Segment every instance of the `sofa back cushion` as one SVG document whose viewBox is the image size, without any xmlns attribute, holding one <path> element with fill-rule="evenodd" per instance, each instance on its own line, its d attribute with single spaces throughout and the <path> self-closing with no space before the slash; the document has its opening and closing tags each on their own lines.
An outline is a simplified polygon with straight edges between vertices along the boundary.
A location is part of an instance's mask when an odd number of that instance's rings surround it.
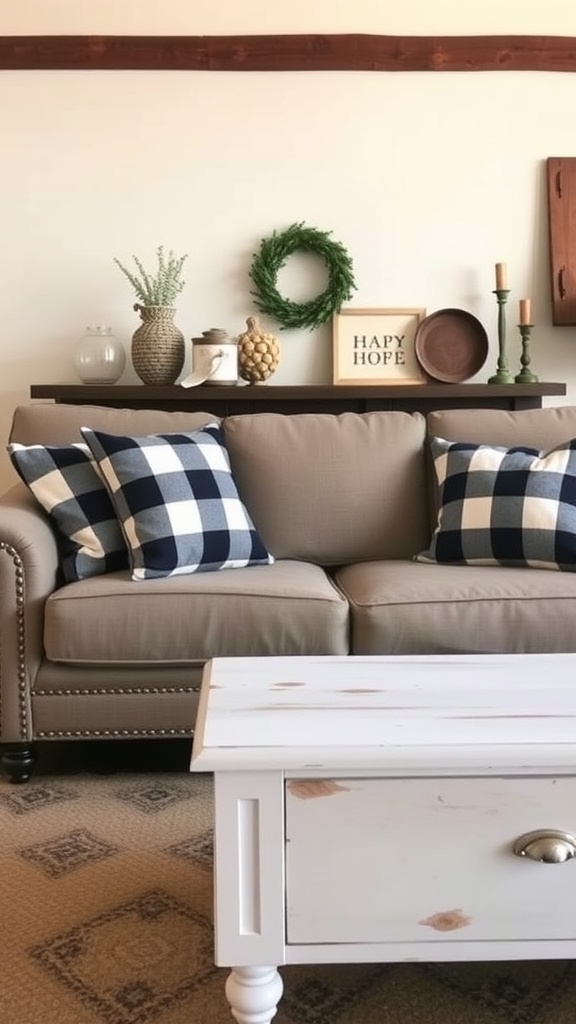
<svg viewBox="0 0 576 1024">
<path fill-rule="evenodd" d="M 166 433 L 196 430 L 211 422 L 218 422 L 219 418 L 207 412 L 196 412 L 184 411 L 170 412 L 146 409 L 117 409 L 98 406 L 38 403 L 18 406 L 14 413 L 9 440 L 25 445 L 43 444 L 48 445 L 60 445 L 83 441 L 79 428 L 86 426 L 109 433 L 125 435 L 156 433 Z"/>
<path fill-rule="evenodd" d="M 553 447 L 576 437 L 576 406 L 562 406 L 550 408 L 516 411 L 489 409 L 459 410 L 442 410 L 429 413 L 427 419 L 427 433 L 429 438 L 440 437 L 452 441 L 499 446 L 503 447 L 524 446 L 541 450 Z"/>
<path fill-rule="evenodd" d="M 413 557 L 430 538 L 426 511 L 425 442 L 425 420 L 419 413 L 390 412 L 286 415 L 263 413 L 230 416 L 224 420 L 224 434 L 237 487 L 268 550 L 277 558 L 291 558 L 331 566 L 357 561 Z"/>
</svg>

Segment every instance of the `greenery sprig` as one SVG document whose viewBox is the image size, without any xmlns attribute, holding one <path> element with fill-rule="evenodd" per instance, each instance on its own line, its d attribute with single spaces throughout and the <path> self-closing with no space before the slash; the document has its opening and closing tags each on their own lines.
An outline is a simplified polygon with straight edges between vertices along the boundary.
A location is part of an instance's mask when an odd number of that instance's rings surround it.
<svg viewBox="0 0 576 1024">
<path fill-rule="evenodd" d="M 284 328 L 303 328 L 312 329 L 321 325 L 337 312 L 345 301 L 349 301 L 356 287 L 354 279 L 352 261 L 342 244 L 331 239 L 331 232 L 326 232 L 310 227 L 301 222 L 293 224 L 282 233 L 274 232 L 269 238 L 262 240 L 259 251 L 255 253 L 249 274 L 255 286 L 251 293 L 259 310 L 272 317 Z M 277 278 L 288 257 L 298 250 L 315 253 L 323 259 L 328 269 L 329 279 L 326 289 L 315 298 L 307 302 L 297 303 L 281 295 L 277 287 Z"/>
<path fill-rule="evenodd" d="M 132 256 L 140 277 L 126 267 L 114 256 L 114 261 L 125 275 L 134 289 L 136 295 L 145 306 L 171 306 L 179 293 L 183 290 L 185 282 L 181 279 L 183 264 L 187 258 L 187 254 L 177 257 L 171 249 L 166 257 L 163 246 L 158 246 L 157 255 L 158 268 L 154 274 L 147 272 L 138 256 Z"/>
</svg>

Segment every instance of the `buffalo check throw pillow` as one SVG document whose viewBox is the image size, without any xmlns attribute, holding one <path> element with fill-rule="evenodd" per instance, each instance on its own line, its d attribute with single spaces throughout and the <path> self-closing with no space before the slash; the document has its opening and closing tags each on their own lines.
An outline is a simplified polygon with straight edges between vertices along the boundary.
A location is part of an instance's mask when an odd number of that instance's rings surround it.
<svg viewBox="0 0 576 1024">
<path fill-rule="evenodd" d="M 13 443 L 7 447 L 14 466 L 39 503 L 50 516 L 57 527 L 62 571 L 65 581 L 71 582 L 128 567 L 128 553 L 114 508 L 86 444 L 73 444 L 66 446 L 25 445 Z"/>
<path fill-rule="evenodd" d="M 452 442 L 434 437 L 431 447 L 439 493 L 438 521 L 428 550 L 415 557 L 421 562 L 486 565 L 494 564 L 571 571 L 576 571 L 576 438 L 543 452 L 521 447 L 508 448 Z"/>
<path fill-rule="evenodd" d="M 99 467 L 119 519 L 129 551 L 132 579 L 139 580 L 271 563 L 273 559 L 264 546 L 248 513 L 240 498 L 232 476 L 228 455 L 219 425 L 211 424 L 194 432 L 134 437 L 118 436 L 82 428 L 82 433 Z"/>
</svg>

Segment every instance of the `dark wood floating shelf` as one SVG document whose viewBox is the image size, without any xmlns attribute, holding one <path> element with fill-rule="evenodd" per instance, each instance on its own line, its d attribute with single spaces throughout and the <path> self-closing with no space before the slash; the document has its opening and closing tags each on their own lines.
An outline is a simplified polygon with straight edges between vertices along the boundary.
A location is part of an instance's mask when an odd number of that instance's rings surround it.
<svg viewBox="0 0 576 1024">
<path fill-rule="evenodd" d="M 290 414 L 301 412 L 326 412 L 333 413 L 395 410 L 428 412 L 442 408 L 496 408 L 512 410 L 540 408 L 544 397 L 566 395 L 566 384 L 546 382 L 526 385 L 455 384 L 389 385 L 352 386 L 348 385 L 248 386 L 240 385 L 227 387 L 203 385 L 187 389 L 180 386 L 50 384 L 30 385 L 31 399 L 53 400 L 58 403 L 172 410 L 204 410 L 219 416 L 257 412 L 276 412 Z"/>
<path fill-rule="evenodd" d="M 565 36 L 493 35 L 428 37 L 362 34 L 263 34 L 255 35 L 182 36 L 25 35 L 0 36 L 0 70 L 148 70 L 264 72 L 291 71 L 453 72 L 514 71 L 576 72 L 576 39 Z"/>
</svg>

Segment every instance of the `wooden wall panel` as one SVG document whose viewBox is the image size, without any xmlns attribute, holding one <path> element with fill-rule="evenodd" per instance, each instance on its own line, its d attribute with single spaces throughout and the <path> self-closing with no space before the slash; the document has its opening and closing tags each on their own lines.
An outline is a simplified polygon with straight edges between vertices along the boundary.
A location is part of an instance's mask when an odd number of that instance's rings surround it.
<svg viewBox="0 0 576 1024">
<path fill-rule="evenodd" d="M 552 321 L 554 325 L 576 325 L 576 158 L 568 157 L 552 157 L 547 160 L 547 181 L 549 220 Z"/>
</svg>

